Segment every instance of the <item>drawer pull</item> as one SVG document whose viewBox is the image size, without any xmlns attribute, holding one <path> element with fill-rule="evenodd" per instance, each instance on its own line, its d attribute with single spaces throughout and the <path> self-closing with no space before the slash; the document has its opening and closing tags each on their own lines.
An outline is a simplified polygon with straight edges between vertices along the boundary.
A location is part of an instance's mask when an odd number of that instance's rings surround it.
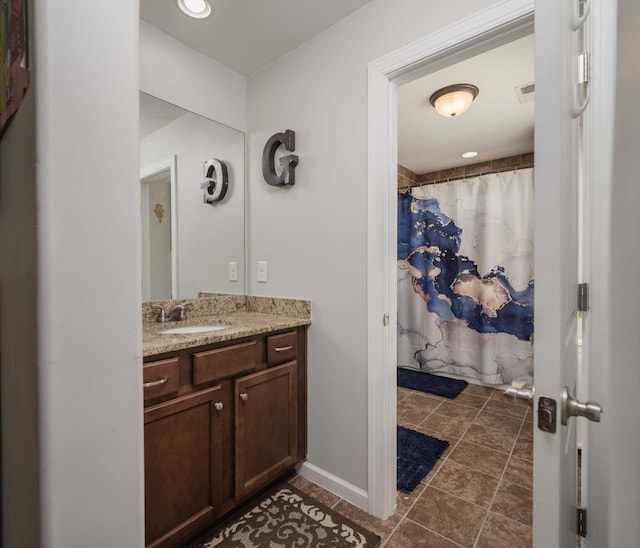
<svg viewBox="0 0 640 548">
<path fill-rule="evenodd" d="M 248 394 L 246 393 L 242 393 L 241 392 L 240 397 L 243 401 L 246 401 L 248 398 Z"/>
<path fill-rule="evenodd" d="M 214 405 L 214 406 L 217 411 L 221 411 L 223 408 L 223 403 L 219 402 L 216 402 Z"/>
<path fill-rule="evenodd" d="M 143 383 L 143 388 L 149 388 L 162 385 L 167 383 L 168 382 L 170 377 L 168 376 L 159 380 Z"/>
<path fill-rule="evenodd" d="M 282 352 L 290 350 L 293 348 L 293 345 L 287 345 L 289 346 L 280 347 L 276 347 L 273 349 L 277 352 Z"/>
</svg>

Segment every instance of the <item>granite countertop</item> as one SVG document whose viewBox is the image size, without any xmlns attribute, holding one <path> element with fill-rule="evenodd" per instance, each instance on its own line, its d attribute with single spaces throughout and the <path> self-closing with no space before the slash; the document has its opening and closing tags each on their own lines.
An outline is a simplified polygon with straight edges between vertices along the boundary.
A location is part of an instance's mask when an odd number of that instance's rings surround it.
<svg viewBox="0 0 640 548">
<path fill-rule="evenodd" d="M 200 298 L 187 300 L 192 303 L 188 310 L 186 320 L 161 323 L 154 320 L 157 313 L 150 308 L 150 304 L 162 304 L 167 312 L 172 306 L 186 302 L 182 300 L 147 303 L 143 306 L 143 351 L 144 357 L 251 336 L 264 333 L 307 325 L 311 323 L 310 302 L 298 300 L 202 294 Z M 185 334 L 159 334 L 164 330 L 178 327 L 198 325 L 228 325 L 228 328 L 213 331 Z"/>
</svg>

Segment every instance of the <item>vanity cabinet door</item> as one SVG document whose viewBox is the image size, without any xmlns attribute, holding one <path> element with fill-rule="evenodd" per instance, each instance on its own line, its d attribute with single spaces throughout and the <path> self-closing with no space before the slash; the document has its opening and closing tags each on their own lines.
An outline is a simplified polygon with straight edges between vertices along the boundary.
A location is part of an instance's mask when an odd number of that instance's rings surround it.
<svg viewBox="0 0 640 548">
<path fill-rule="evenodd" d="M 277 478 L 281 474 L 295 465 L 297 461 L 297 363 L 293 361 L 288 363 L 261 371 L 236 380 L 234 392 L 235 403 L 236 439 L 235 451 L 236 459 L 236 499 L 241 499 Z"/>
<path fill-rule="evenodd" d="M 145 531 L 146 545 L 156 547 L 175 546 L 187 539 L 215 520 L 220 510 L 221 448 L 221 429 L 224 406 L 221 407 L 221 388 L 216 386 L 146 408 L 144 414 L 145 484 Z"/>
</svg>

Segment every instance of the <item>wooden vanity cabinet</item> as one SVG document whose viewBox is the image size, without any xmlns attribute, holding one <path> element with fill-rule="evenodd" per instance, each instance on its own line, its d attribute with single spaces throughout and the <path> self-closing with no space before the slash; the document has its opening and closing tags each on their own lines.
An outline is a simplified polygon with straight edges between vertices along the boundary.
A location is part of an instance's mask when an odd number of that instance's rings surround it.
<svg viewBox="0 0 640 548">
<path fill-rule="evenodd" d="M 306 456 L 306 327 L 179 351 L 172 356 L 163 355 L 146 358 L 143 368 L 145 389 L 144 434 L 145 440 L 145 534 L 147 546 L 160 547 L 176 546 L 191 539 L 293 467 Z M 158 383 L 168 375 L 169 380 Z"/>
<path fill-rule="evenodd" d="M 235 381 L 235 416 L 236 438 L 235 452 L 236 496 L 241 499 L 267 484 L 297 463 L 297 389 L 296 365 L 295 361 L 249 375 Z"/>
<path fill-rule="evenodd" d="M 213 387 L 150 407 L 144 413 L 145 485 L 145 536 L 148 546 L 175 546 L 211 523 L 219 515 L 221 456 L 220 387 Z"/>
</svg>

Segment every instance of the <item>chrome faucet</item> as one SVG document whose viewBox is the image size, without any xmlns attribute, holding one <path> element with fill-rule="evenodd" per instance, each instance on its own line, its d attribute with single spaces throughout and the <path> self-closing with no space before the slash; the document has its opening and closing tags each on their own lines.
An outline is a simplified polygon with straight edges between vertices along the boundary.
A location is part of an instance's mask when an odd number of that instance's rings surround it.
<svg viewBox="0 0 640 548">
<path fill-rule="evenodd" d="M 189 302 L 185 302 L 177 305 L 172 308 L 169 314 L 169 321 L 181 321 L 186 320 L 186 308 L 193 304 Z"/>
<path fill-rule="evenodd" d="M 151 305 L 151 308 L 159 311 L 156 321 L 163 323 L 173 321 L 181 321 L 186 320 L 186 308 L 193 304 L 190 302 L 184 302 L 186 303 L 179 304 L 173 307 L 167 315 L 166 311 L 162 305 Z"/>
<path fill-rule="evenodd" d="M 159 310 L 158 316 L 157 316 L 156 320 L 157 322 L 161 322 L 163 323 L 169 321 L 169 320 L 166 315 L 164 307 L 161 305 L 151 305 L 151 308 L 155 310 Z"/>
</svg>

